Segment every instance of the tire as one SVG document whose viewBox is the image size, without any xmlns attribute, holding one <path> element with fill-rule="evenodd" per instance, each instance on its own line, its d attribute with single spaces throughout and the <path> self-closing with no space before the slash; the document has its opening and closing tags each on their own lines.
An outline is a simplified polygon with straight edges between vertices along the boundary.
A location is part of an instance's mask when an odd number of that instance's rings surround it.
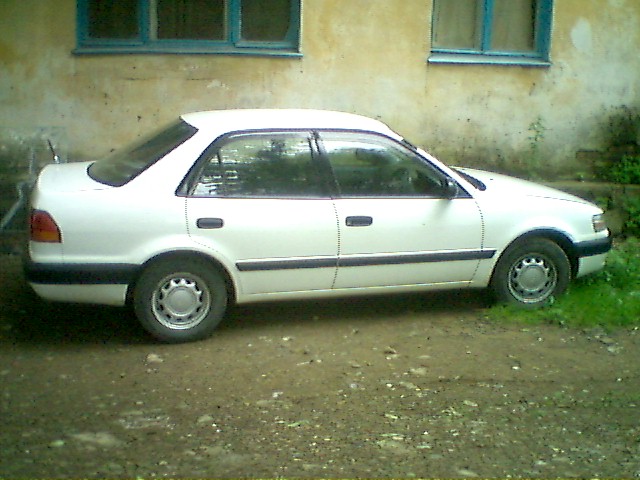
<svg viewBox="0 0 640 480">
<path fill-rule="evenodd" d="M 554 297 L 561 294 L 567 289 L 571 276 L 571 267 L 567 256 L 563 249 L 554 242 L 544 238 L 533 238 L 520 241 L 507 248 L 499 260 L 492 277 L 491 286 L 499 302 L 527 308 L 538 308 L 552 303 Z"/>
<path fill-rule="evenodd" d="M 175 343 L 198 340 L 210 336 L 224 316 L 228 300 L 228 294 L 225 282 L 220 273 L 202 260 L 182 258 L 165 260 L 151 265 L 143 271 L 134 289 L 133 304 L 136 315 L 143 327 L 154 337 L 164 342 Z"/>
</svg>

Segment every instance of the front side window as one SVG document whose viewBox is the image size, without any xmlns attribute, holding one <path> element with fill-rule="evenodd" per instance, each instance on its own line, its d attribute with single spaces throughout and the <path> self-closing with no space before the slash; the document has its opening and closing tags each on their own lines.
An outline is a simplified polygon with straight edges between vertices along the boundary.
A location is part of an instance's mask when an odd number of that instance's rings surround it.
<svg viewBox="0 0 640 480">
<path fill-rule="evenodd" d="M 336 180 L 339 194 L 343 197 L 417 197 L 430 196 L 437 197 L 442 195 L 445 175 L 418 157 L 408 149 L 379 137 L 362 135 L 359 139 L 352 134 L 327 133 L 322 135 L 322 150 L 330 164 Z"/>
<path fill-rule="evenodd" d="M 192 190 L 192 195 L 199 197 L 223 197 L 244 198 L 248 197 L 269 198 L 311 198 L 323 196 L 324 190 L 319 168 L 312 154 L 312 141 L 309 135 L 293 133 L 273 133 L 271 134 L 247 134 L 230 137 L 219 146 L 205 151 L 202 167 Z"/>
<path fill-rule="evenodd" d="M 299 44 L 300 14 L 300 0 L 78 0 L 78 53 L 125 53 L 130 52 L 157 53 L 297 53 Z"/>
<path fill-rule="evenodd" d="M 465 63 L 492 62 L 533 63 L 548 62 L 548 58 L 552 13 L 552 0 L 433 0 L 432 32 L 432 54 L 430 61 L 456 62 Z"/>
</svg>

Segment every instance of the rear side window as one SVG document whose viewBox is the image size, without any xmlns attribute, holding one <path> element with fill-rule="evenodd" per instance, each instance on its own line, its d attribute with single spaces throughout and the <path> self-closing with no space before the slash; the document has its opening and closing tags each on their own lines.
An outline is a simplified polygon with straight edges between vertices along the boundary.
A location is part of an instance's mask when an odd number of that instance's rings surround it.
<svg viewBox="0 0 640 480">
<path fill-rule="evenodd" d="M 208 155 L 193 188 L 192 195 L 199 197 L 273 198 L 299 198 L 324 196 L 322 177 L 313 156 L 312 140 L 307 133 L 285 133 L 242 134 L 228 138 L 217 148 Z"/>
<path fill-rule="evenodd" d="M 94 163 L 88 169 L 89 176 L 98 182 L 113 186 L 122 186 L 128 182 L 190 138 L 196 133 L 197 129 L 183 121 L 179 120 L 159 131 L 151 134 L 140 139 L 128 147 Z"/>
</svg>

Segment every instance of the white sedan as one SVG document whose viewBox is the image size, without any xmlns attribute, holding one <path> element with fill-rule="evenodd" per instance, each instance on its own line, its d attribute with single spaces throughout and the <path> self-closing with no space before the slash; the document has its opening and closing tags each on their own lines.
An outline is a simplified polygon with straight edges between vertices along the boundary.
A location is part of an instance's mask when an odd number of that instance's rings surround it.
<svg viewBox="0 0 640 480">
<path fill-rule="evenodd" d="M 460 288 L 491 288 L 499 301 L 529 307 L 542 306 L 566 289 L 571 279 L 602 269 L 612 242 L 600 208 L 572 195 L 504 175 L 447 166 L 413 145 L 378 120 L 346 113 L 310 110 L 229 110 L 185 114 L 164 129 L 111 156 L 95 162 L 48 165 L 40 174 L 31 199 L 30 238 L 24 273 L 37 294 L 47 300 L 115 305 L 132 304 L 140 322 L 155 338 L 172 343 L 207 338 L 222 319 L 229 303 Z"/>
</svg>

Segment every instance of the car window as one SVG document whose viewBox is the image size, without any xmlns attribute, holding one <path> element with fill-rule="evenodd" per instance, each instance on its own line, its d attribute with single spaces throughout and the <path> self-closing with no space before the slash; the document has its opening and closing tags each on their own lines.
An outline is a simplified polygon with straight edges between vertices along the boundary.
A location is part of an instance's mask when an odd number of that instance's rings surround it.
<svg viewBox="0 0 640 480">
<path fill-rule="evenodd" d="M 88 168 L 88 173 L 91 178 L 101 183 L 114 186 L 122 186 L 187 140 L 197 132 L 196 128 L 180 120 L 159 131 L 153 133 L 136 141 L 132 145 L 105 158 L 95 162 Z"/>
<path fill-rule="evenodd" d="M 193 196 L 236 197 L 317 197 L 323 195 L 323 183 L 312 153 L 312 142 L 309 135 L 297 133 L 272 133 L 268 134 L 243 134 L 228 138 L 208 155 L 192 191 Z"/>
<path fill-rule="evenodd" d="M 403 146 L 377 136 L 357 135 L 350 133 L 323 133 L 322 138 L 323 153 L 327 156 L 337 182 L 340 195 L 344 197 L 373 196 L 441 196 L 445 179 L 444 175 L 414 153 Z"/>
</svg>

